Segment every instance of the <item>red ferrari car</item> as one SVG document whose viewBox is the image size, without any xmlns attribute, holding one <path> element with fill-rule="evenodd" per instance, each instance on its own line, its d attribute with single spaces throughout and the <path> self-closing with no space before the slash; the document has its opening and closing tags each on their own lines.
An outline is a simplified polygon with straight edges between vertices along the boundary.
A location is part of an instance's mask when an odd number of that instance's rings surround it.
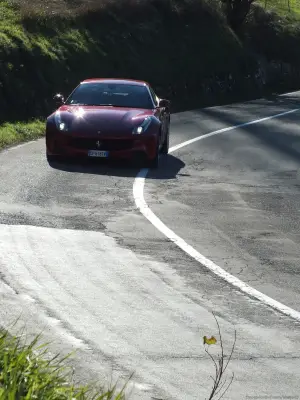
<svg viewBox="0 0 300 400">
<path fill-rule="evenodd" d="M 151 86 L 147 83 L 142 81 L 119 79 L 88 79 L 79 84 L 66 100 L 60 95 L 56 95 L 55 99 L 59 108 L 47 118 L 46 127 L 46 153 L 48 161 L 63 157 L 118 158 L 138 160 L 143 160 L 148 167 L 157 168 L 159 161 L 159 153 L 168 153 L 169 145 L 170 113 L 170 104 L 168 100 L 158 98 Z"/>
</svg>

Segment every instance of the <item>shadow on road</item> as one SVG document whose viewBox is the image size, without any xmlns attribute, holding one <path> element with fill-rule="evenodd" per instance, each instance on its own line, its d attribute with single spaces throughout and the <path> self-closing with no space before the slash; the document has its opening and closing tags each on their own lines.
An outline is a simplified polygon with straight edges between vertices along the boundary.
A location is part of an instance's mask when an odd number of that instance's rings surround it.
<svg viewBox="0 0 300 400">
<path fill-rule="evenodd" d="M 78 161 L 73 160 L 55 161 L 48 162 L 51 168 L 72 173 L 80 173 L 97 175 L 101 175 L 121 177 L 129 177 L 133 178 L 136 177 L 141 168 L 128 161 L 118 161 L 96 160 L 85 159 Z M 176 157 L 169 155 L 163 155 L 160 159 L 160 163 L 158 169 L 150 169 L 147 178 L 150 179 L 175 179 L 180 170 L 186 165 L 186 164 Z"/>
<path fill-rule="evenodd" d="M 288 114 L 282 116 L 279 118 L 268 120 L 273 122 L 272 128 L 261 124 L 245 125 L 239 128 L 239 130 L 248 135 L 256 138 L 266 145 L 280 153 L 299 163 L 300 161 L 300 133 L 294 129 L 296 114 Z M 201 111 L 214 120 L 218 120 L 229 126 L 233 126 L 239 123 L 236 119 L 236 115 L 230 115 L 230 112 L 226 113 L 220 111 L 216 109 L 206 109 Z M 254 114 L 252 120 L 258 119 Z M 282 110 L 277 113 L 283 112 Z M 251 121 L 250 117 L 249 121 Z"/>
<path fill-rule="evenodd" d="M 275 103 L 276 105 L 281 104 L 283 104 L 288 106 L 292 105 L 297 107 L 294 108 L 298 108 L 300 104 L 300 99 L 299 95 L 295 94 L 287 94 L 283 95 L 271 94 L 267 95 L 269 96 L 265 96 L 265 98 L 267 101 L 271 101 Z M 260 102 L 262 102 L 265 100 L 263 99 L 262 98 Z"/>
</svg>

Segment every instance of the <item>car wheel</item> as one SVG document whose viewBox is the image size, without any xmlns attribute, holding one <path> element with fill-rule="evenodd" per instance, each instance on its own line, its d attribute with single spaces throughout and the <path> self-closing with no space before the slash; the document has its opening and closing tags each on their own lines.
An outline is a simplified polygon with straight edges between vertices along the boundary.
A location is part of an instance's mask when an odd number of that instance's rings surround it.
<svg viewBox="0 0 300 400">
<path fill-rule="evenodd" d="M 164 154 L 168 154 L 169 150 L 169 127 L 168 129 L 167 134 L 161 150 L 161 153 Z"/>
</svg>

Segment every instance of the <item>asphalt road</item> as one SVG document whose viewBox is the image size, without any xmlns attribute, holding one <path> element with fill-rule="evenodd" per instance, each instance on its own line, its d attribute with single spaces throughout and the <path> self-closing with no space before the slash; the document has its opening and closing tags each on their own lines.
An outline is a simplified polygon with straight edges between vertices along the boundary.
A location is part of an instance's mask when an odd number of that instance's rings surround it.
<svg viewBox="0 0 300 400">
<path fill-rule="evenodd" d="M 282 314 L 238 291 L 187 255 L 146 220 L 136 207 L 133 196 L 133 186 L 138 170 L 126 166 L 59 164 L 49 166 L 45 160 L 44 139 L 0 153 L 0 316 L 3 326 L 12 323 L 22 313 L 18 328 L 25 322 L 29 335 L 43 329 L 45 341 L 51 339 L 53 352 L 79 350 L 74 363 L 77 378 L 102 380 L 113 372 L 113 376 L 125 378 L 135 371 L 132 399 L 192 400 L 208 398 L 214 366 L 204 351 L 202 335 L 218 334 L 211 311 L 216 313 L 221 326 L 226 354 L 230 351 L 235 328 L 237 332 L 237 346 L 227 373 L 235 372 L 235 379 L 225 399 L 278 398 L 300 399 L 300 322 Z M 162 159 L 160 169 L 149 173 L 145 187 L 145 199 L 153 212 L 172 230 L 205 256 L 228 272 L 270 297 L 300 312 L 300 174 L 300 111 L 282 117 L 224 132 L 184 147 Z M 299 108 L 300 92 L 282 97 L 172 115 L 172 146 L 219 129 Z"/>
</svg>

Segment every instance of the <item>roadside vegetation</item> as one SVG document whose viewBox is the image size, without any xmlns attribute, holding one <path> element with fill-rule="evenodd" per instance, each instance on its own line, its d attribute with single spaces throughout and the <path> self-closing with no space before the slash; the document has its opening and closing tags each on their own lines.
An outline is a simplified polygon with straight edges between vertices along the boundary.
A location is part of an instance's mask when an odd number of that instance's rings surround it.
<svg viewBox="0 0 300 400">
<path fill-rule="evenodd" d="M 44 134 L 44 130 L 45 126 L 44 121 L 40 120 L 34 120 L 29 122 L 22 122 L 18 121 L 14 123 L 15 122 L 7 122 L 1 125 L 0 126 L 0 150 L 10 146 L 15 145 L 21 142 L 25 142 L 37 139 Z"/>
<path fill-rule="evenodd" d="M 271 10 L 276 11 L 277 14 L 285 16 L 288 14 L 290 14 L 295 17 L 300 17 L 300 0 L 259 0 L 259 2 L 263 8 L 267 11 Z"/>
<path fill-rule="evenodd" d="M 124 391 L 125 387 L 118 392 L 115 386 L 107 390 L 90 385 L 82 386 L 75 385 L 72 381 L 72 376 L 66 362 L 70 355 L 60 359 L 58 355 L 49 359 L 46 345 L 39 344 L 39 335 L 31 343 L 26 344 L 18 337 L 12 337 L 6 330 L 0 330 L 0 399 L 3 400 L 100 400 L 121 400 L 125 399 Z"/>
</svg>

